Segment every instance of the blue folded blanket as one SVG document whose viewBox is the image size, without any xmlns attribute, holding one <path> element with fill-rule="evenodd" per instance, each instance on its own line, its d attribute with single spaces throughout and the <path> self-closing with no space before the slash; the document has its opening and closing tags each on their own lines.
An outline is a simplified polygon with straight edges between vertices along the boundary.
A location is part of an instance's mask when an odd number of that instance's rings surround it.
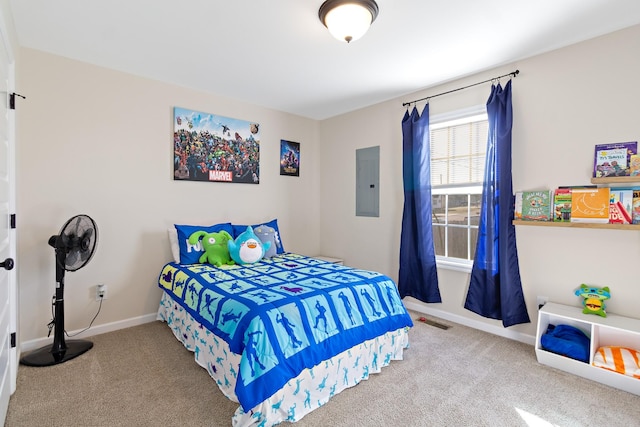
<svg viewBox="0 0 640 427">
<path fill-rule="evenodd" d="M 546 333 L 541 336 L 541 346 L 545 350 L 587 363 L 589 362 L 589 356 L 590 338 L 584 332 L 573 326 L 561 324 L 556 326 L 549 324 Z"/>
</svg>

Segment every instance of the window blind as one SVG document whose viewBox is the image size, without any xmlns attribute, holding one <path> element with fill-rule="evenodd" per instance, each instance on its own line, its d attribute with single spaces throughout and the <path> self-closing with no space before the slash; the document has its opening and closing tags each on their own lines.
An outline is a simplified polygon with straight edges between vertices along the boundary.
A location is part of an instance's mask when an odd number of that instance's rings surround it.
<svg viewBox="0 0 640 427">
<path fill-rule="evenodd" d="M 431 162 L 431 186 L 465 184 L 470 183 L 481 184 L 483 180 L 488 128 L 487 118 L 466 123 L 446 127 L 432 128 L 430 132 Z"/>
</svg>

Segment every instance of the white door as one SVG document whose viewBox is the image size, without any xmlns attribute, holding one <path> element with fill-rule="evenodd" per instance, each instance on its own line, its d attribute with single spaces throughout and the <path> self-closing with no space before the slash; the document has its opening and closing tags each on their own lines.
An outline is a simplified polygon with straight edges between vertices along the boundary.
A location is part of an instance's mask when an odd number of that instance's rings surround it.
<svg viewBox="0 0 640 427">
<path fill-rule="evenodd" d="M 0 425 L 4 425 L 10 396 L 15 391 L 17 371 L 17 358 L 15 342 L 16 322 L 16 275 L 13 266 L 13 259 L 15 255 L 15 229 L 11 226 L 15 203 L 14 184 L 15 143 L 14 139 L 14 113 L 10 108 L 10 99 L 13 88 L 13 59 L 5 32 L 4 21 L 0 15 Z"/>
</svg>

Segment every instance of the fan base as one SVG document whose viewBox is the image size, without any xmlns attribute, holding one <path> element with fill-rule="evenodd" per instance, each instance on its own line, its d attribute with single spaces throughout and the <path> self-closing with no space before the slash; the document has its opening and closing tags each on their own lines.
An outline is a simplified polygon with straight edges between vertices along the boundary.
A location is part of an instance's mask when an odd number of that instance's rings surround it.
<svg viewBox="0 0 640 427">
<path fill-rule="evenodd" d="M 67 350 L 55 355 L 52 353 L 53 346 L 46 346 L 32 352 L 31 352 L 20 359 L 20 363 L 29 366 L 50 366 L 66 362 L 84 353 L 93 347 L 93 343 L 85 340 L 72 340 L 66 342 Z"/>
</svg>

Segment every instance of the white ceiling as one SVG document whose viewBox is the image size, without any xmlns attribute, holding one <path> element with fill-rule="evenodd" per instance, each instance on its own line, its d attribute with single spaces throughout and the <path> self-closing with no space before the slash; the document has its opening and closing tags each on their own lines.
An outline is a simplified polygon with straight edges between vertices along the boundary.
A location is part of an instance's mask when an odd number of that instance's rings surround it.
<svg viewBox="0 0 640 427">
<path fill-rule="evenodd" d="M 321 0 L 9 0 L 20 45 L 133 74 L 217 94 L 306 117 L 320 120 L 420 90 L 437 84 L 568 45 L 640 23 L 640 0 L 377 0 L 381 12 L 364 38 L 348 44 L 335 40 L 317 18 Z"/>
</svg>

